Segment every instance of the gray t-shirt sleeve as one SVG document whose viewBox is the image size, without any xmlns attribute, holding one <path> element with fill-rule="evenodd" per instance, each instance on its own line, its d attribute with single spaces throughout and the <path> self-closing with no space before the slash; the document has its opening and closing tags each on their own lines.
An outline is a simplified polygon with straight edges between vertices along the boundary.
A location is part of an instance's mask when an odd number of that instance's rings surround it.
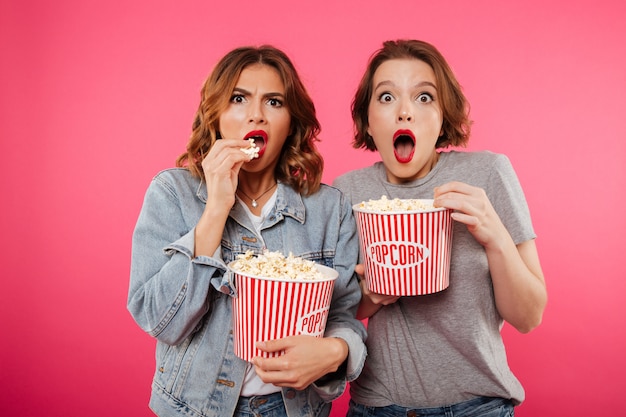
<svg viewBox="0 0 626 417">
<path fill-rule="evenodd" d="M 518 244 L 533 239 L 536 237 L 532 224 L 527 202 L 517 175 L 508 157 L 499 153 L 495 158 L 492 170 L 486 185 L 485 190 L 491 202 L 510 234 L 515 244 Z"/>
</svg>

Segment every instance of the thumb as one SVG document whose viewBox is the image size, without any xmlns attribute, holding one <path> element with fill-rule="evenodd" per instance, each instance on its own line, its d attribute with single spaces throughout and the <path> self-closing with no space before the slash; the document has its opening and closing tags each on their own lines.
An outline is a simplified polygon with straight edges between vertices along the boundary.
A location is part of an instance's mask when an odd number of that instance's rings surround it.
<svg viewBox="0 0 626 417">
<path fill-rule="evenodd" d="M 363 264 L 357 264 L 355 267 L 355 271 L 361 280 L 364 279 L 364 273 L 365 269 Z"/>
</svg>

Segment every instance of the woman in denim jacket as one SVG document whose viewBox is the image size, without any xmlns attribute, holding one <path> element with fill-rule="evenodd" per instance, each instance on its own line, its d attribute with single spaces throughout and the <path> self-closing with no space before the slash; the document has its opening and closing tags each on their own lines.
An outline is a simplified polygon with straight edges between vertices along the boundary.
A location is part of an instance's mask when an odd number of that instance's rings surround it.
<svg viewBox="0 0 626 417">
<path fill-rule="evenodd" d="M 288 56 L 271 46 L 237 48 L 223 57 L 204 84 L 187 151 L 177 161 L 178 168 L 162 171 L 151 181 L 134 231 L 128 309 L 141 328 L 157 339 L 155 376 L 153 380 L 150 407 L 158 416 L 328 416 L 332 401 L 343 393 L 347 383 L 359 376 L 365 357 L 364 326 L 355 316 L 361 293 L 353 271 L 358 255 L 358 241 L 350 204 L 338 190 L 320 183 L 323 161 L 315 147 L 319 126 L 313 104 Z M 259 343 L 262 351 L 284 353 L 276 358 L 254 358 L 250 364 L 234 355 L 231 325 L 231 299 L 235 292 L 225 266 L 238 255 L 250 250 L 259 255 L 266 249 L 309 259 L 338 271 L 324 338 L 301 335 Z M 258 158 L 242 151 L 250 139 L 258 146 Z"/>
</svg>

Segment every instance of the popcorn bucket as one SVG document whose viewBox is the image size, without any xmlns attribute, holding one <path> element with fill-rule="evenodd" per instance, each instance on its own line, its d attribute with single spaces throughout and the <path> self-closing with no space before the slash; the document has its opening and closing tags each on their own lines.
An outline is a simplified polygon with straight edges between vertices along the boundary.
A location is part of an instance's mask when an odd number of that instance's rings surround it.
<svg viewBox="0 0 626 417">
<path fill-rule="evenodd" d="M 335 280 L 338 276 L 337 271 L 318 264 L 314 266 L 324 275 L 324 279 L 281 279 L 244 275 L 233 270 L 236 292 L 236 296 L 232 298 L 232 306 L 234 349 L 236 355 L 247 361 L 256 356 L 267 357 L 281 356 L 282 352 L 266 353 L 256 348 L 254 343 L 300 334 L 323 337 L 330 306 Z"/>
<path fill-rule="evenodd" d="M 412 211 L 380 211 L 363 208 L 358 204 L 353 206 L 357 222 L 361 252 L 365 268 L 365 278 L 368 290 L 376 293 L 397 296 L 408 296 L 432 294 L 446 289 L 449 285 L 449 277 L 452 235 L 452 210 L 443 208 L 434 208 Z M 433 200 L 421 200 L 432 204 Z"/>
</svg>

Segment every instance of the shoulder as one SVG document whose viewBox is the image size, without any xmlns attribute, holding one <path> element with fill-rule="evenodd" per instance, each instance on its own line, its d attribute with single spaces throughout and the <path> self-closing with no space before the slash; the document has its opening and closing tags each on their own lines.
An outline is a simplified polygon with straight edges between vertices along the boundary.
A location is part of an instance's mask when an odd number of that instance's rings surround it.
<svg viewBox="0 0 626 417">
<path fill-rule="evenodd" d="M 333 210 L 338 210 L 342 211 L 350 209 L 352 208 L 344 192 L 333 185 L 322 183 L 318 191 L 311 195 L 303 198 L 303 200 L 308 207 L 308 210 L 320 210 L 324 211 Z"/>
<path fill-rule="evenodd" d="M 161 171 L 156 174 L 153 178 L 152 182 L 164 185 L 170 185 L 175 186 L 200 184 L 200 179 L 193 176 L 189 170 L 185 168 L 169 168 Z"/>
<path fill-rule="evenodd" d="M 192 174 L 187 168 L 181 167 L 175 168 L 168 168 L 161 171 L 156 174 L 153 178 L 153 180 L 164 181 L 178 181 L 183 180 L 187 181 L 193 178 Z"/>
<path fill-rule="evenodd" d="M 336 180 L 348 178 L 353 178 L 357 177 L 373 175 L 380 170 L 381 165 L 382 167 L 382 162 L 379 161 L 369 166 L 352 170 L 340 175 L 336 177 Z"/>
<path fill-rule="evenodd" d="M 365 179 L 368 179 L 373 177 L 379 175 L 382 166 L 382 162 L 377 162 L 372 165 L 367 167 L 356 169 L 345 173 L 338 176 L 333 180 L 332 185 L 340 189 L 350 188 L 352 184 L 361 182 Z"/>
<path fill-rule="evenodd" d="M 505 163 L 510 164 L 508 157 L 506 155 L 486 150 L 480 151 L 460 151 L 452 150 L 454 151 L 443 152 L 442 156 L 456 163 L 460 162 L 476 164 L 495 165 Z"/>
<path fill-rule="evenodd" d="M 174 196 L 178 196 L 190 193 L 195 193 L 201 183 L 200 179 L 193 176 L 189 170 L 185 168 L 168 168 L 157 173 L 152 180 L 149 188 L 154 191 L 160 190 Z"/>
<path fill-rule="evenodd" d="M 341 193 L 341 191 L 336 187 L 332 185 L 329 185 L 325 183 L 322 183 L 318 191 L 319 195 L 340 197 Z"/>
<path fill-rule="evenodd" d="M 506 155 L 489 151 L 472 151 L 468 152 L 462 151 L 451 151 L 442 153 L 442 157 L 445 162 L 446 169 L 456 172 L 460 172 L 471 177 L 488 175 L 494 171 L 499 172 L 512 172 L 512 166 L 509 159 Z"/>
<path fill-rule="evenodd" d="M 485 189 L 490 199 L 494 205 L 498 205 L 500 201 L 504 201 L 510 199 L 519 199 L 523 194 L 517 175 L 508 156 L 502 154 L 489 151 L 477 151 L 475 152 L 456 152 L 450 155 L 449 166 L 453 167 L 465 175 L 463 181 L 468 183 Z"/>
<path fill-rule="evenodd" d="M 327 204 L 330 204 L 334 202 L 340 202 L 344 194 L 336 187 L 323 183 L 320 186 L 319 190 L 315 193 L 307 197 L 315 201 L 319 200 L 323 201 Z"/>
<path fill-rule="evenodd" d="M 469 152 L 459 151 L 449 151 L 442 154 L 440 159 L 441 165 L 438 169 L 437 175 L 440 182 L 459 181 L 475 186 L 487 189 L 493 188 L 496 184 L 512 182 L 516 182 L 516 175 L 509 159 L 506 155 L 497 153 L 490 151 L 473 151 Z"/>
</svg>

